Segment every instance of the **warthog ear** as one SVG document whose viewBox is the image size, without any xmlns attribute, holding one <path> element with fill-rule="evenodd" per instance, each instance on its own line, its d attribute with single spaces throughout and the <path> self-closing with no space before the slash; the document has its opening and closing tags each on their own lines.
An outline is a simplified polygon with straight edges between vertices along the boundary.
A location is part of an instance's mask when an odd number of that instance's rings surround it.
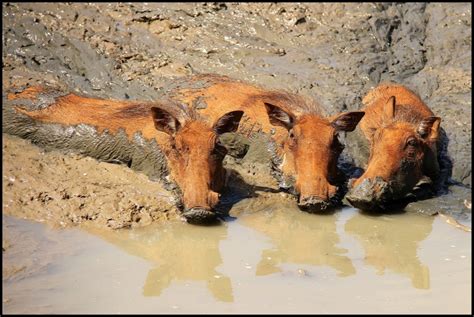
<svg viewBox="0 0 474 317">
<path fill-rule="evenodd" d="M 268 114 L 270 123 L 273 125 L 277 126 L 281 126 L 289 130 L 292 128 L 295 120 L 294 116 L 291 114 L 274 105 L 268 103 L 264 103 L 265 106 Z"/>
<path fill-rule="evenodd" d="M 216 133 L 217 134 L 222 134 L 228 132 L 235 132 L 238 128 L 239 124 L 244 112 L 242 111 L 234 111 L 226 114 L 219 119 L 214 125 L 213 129 Z"/>
<path fill-rule="evenodd" d="M 440 125 L 441 118 L 432 116 L 424 119 L 422 121 L 419 125 L 417 129 L 417 132 L 421 137 L 425 139 L 429 139 L 433 140 L 438 138 L 439 125 Z"/>
<path fill-rule="evenodd" d="M 392 122 L 395 115 L 395 107 L 396 103 L 395 96 L 391 96 L 387 101 L 383 109 L 383 122 L 386 124 Z"/>
<path fill-rule="evenodd" d="M 152 107 L 151 109 L 155 127 L 158 131 L 162 131 L 170 135 L 174 135 L 180 129 L 181 125 L 179 121 L 169 112 L 160 108 Z"/>
<path fill-rule="evenodd" d="M 331 124 L 331 126 L 335 128 L 337 132 L 338 131 L 342 131 L 349 132 L 353 131 L 356 127 L 357 125 L 365 114 L 365 112 L 361 111 L 354 111 L 352 112 L 346 112 L 335 116 L 330 118 Z"/>
</svg>

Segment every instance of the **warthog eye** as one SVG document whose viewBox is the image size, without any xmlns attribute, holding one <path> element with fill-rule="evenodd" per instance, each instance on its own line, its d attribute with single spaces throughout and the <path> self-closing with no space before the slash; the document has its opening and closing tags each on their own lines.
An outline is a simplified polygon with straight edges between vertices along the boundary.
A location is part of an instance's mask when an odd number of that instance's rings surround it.
<svg viewBox="0 0 474 317">
<path fill-rule="evenodd" d="M 297 141 L 296 135 L 294 134 L 293 130 L 289 130 L 289 140 L 288 145 L 289 143 L 290 148 L 294 149 L 297 145 L 298 142 Z"/>
<path fill-rule="evenodd" d="M 409 138 L 407 141 L 407 145 L 415 147 L 418 145 L 418 141 L 414 138 Z"/>
<path fill-rule="evenodd" d="M 331 150 L 334 152 L 339 153 L 343 151 L 345 147 L 343 143 L 341 141 L 340 142 L 339 135 L 335 135 L 332 142 L 331 146 Z"/>
<path fill-rule="evenodd" d="M 406 156 L 409 161 L 416 159 L 417 153 L 417 148 L 419 144 L 418 140 L 417 139 L 412 137 L 413 138 L 409 138 L 406 143 Z"/>
<path fill-rule="evenodd" d="M 290 129 L 289 133 L 289 137 L 292 139 L 296 138 L 295 137 L 295 135 L 292 129 L 291 131 Z"/>
</svg>

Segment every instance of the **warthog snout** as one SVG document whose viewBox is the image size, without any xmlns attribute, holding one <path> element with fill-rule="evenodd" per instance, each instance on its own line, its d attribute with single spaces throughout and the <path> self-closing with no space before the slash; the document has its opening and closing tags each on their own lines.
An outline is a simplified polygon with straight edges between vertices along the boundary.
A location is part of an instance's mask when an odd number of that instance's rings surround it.
<svg viewBox="0 0 474 317">
<path fill-rule="evenodd" d="M 206 224 L 211 223 L 216 221 L 217 219 L 216 213 L 214 212 L 213 207 L 219 203 L 220 198 L 220 194 L 211 190 L 208 192 L 207 199 L 207 204 L 194 206 L 189 208 L 185 207 L 184 210 L 183 215 L 186 219 L 188 223 L 197 224 Z"/>
<path fill-rule="evenodd" d="M 365 211 L 377 211 L 384 210 L 390 205 L 389 202 L 393 199 L 392 194 L 390 190 L 389 184 L 380 177 L 376 177 L 375 179 L 364 179 L 360 184 L 353 188 L 351 188 L 346 197 L 352 206 Z"/>
<path fill-rule="evenodd" d="M 216 213 L 211 210 L 205 208 L 197 207 L 192 207 L 194 208 L 186 209 L 183 213 L 183 215 L 186 219 L 188 223 L 195 224 L 207 224 L 215 222 L 217 219 Z"/>
<path fill-rule="evenodd" d="M 327 209 L 331 206 L 330 202 L 324 200 L 318 197 L 314 196 L 310 196 L 308 197 L 304 197 L 299 199 L 298 206 L 301 210 L 312 213 L 313 212 L 325 211 Z"/>
</svg>

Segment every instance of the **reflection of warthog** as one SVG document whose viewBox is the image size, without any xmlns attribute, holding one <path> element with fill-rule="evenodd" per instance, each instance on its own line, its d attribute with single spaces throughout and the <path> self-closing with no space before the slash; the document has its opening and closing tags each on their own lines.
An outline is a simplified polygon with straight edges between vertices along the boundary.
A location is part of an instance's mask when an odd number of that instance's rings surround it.
<svg viewBox="0 0 474 317">
<path fill-rule="evenodd" d="M 329 266 L 337 271 L 339 276 L 347 276 L 355 274 L 355 269 L 351 261 L 348 257 L 343 255 L 347 250 L 337 247 L 339 239 L 336 229 L 336 215 L 318 215 L 316 219 L 305 213 L 290 212 L 282 210 L 274 210 L 270 216 L 265 215 L 261 212 L 246 216 L 242 218 L 242 223 L 251 228 L 263 233 L 270 238 L 273 245 L 270 249 L 263 250 L 261 259 L 257 267 L 256 275 L 266 275 L 281 271 L 278 265 L 285 263 L 320 266 Z"/>
<path fill-rule="evenodd" d="M 395 206 L 404 207 L 409 201 L 407 196 L 420 180 L 431 182 L 435 181 L 439 175 L 438 151 L 437 144 L 439 140 L 440 118 L 434 116 L 432 112 L 415 93 L 403 86 L 394 84 L 383 84 L 373 90 L 363 99 L 365 115 L 360 124 L 360 128 L 370 143 L 370 156 L 365 173 L 352 183 L 352 188 L 346 197 L 353 206 L 365 210 L 384 210 Z"/>
<path fill-rule="evenodd" d="M 391 216 L 388 219 L 360 214 L 356 214 L 345 224 L 345 231 L 356 236 L 360 241 L 366 252 L 365 259 L 366 264 L 373 266 L 377 269 L 377 274 L 384 274 L 386 269 L 408 276 L 411 280 L 414 287 L 421 289 L 429 289 L 430 285 L 429 268 L 420 263 L 417 253 L 418 244 L 424 240 L 430 233 L 432 229 L 433 217 L 428 217 L 410 213 L 396 216 Z"/>
<path fill-rule="evenodd" d="M 178 222 L 165 227 L 161 227 L 157 230 L 151 227 L 130 231 L 106 231 L 90 228 L 90 232 L 100 237 L 124 250 L 129 254 L 143 258 L 157 265 L 149 271 L 143 290 L 144 296 L 158 296 L 174 281 L 204 281 L 215 298 L 221 301 L 229 302 L 233 301 L 232 287 L 230 278 L 216 271 L 216 267 L 222 264 L 222 260 L 219 249 L 219 242 L 227 238 L 227 228 L 223 226 L 200 227 L 196 226 L 184 226 Z"/>
</svg>

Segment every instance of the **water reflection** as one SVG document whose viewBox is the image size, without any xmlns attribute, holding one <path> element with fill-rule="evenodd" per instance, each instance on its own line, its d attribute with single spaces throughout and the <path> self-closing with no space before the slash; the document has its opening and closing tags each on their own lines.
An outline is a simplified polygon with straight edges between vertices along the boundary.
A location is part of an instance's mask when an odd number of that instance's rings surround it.
<svg viewBox="0 0 474 317">
<path fill-rule="evenodd" d="M 356 213 L 345 225 L 345 231 L 357 237 L 365 250 L 365 263 L 376 268 L 377 274 L 382 275 L 388 270 L 407 276 L 411 279 L 412 284 L 415 288 L 422 289 L 430 289 L 430 279 L 429 268 L 421 263 L 417 255 L 417 250 L 420 242 L 427 238 L 431 231 L 434 217 L 424 216 L 412 213 L 408 213 L 396 215 L 372 216 L 360 213 Z"/>
<path fill-rule="evenodd" d="M 343 277 L 354 275 L 356 270 L 346 250 L 338 245 L 341 243 L 339 234 L 350 234 L 361 243 L 365 252 L 365 264 L 376 268 L 377 274 L 383 275 L 386 269 L 410 278 L 414 287 L 421 289 L 430 289 L 430 276 L 428 267 L 420 262 L 417 256 L 418 245 L 429 235 L 432 229 L 433 218 L 410 213 L 386 216 L 371 216 L 356 212 L 338 231 L 345 229 L 344 233 L 338 232 L 337 224 L 340 213 L 317 215 L 301 212 L 291 203 L 269 203 L 260 204 L 251 214 L 246 213 L 239 215 L 237 222 L 262 234 L 271 243 L 271 247 L 263 249 L 256 270 L 256 276 L 263 276 L 283 271 L 282 264 L 292 264 L 330 267 L 336 271 L 338 276 Z M 219 247 L 220 242 L 228 238 L 228 227 L 234 223 L 230 222 L 211 227 L 196 226 L 180 223 L 170 223 L 163 225 L 153 225 L 140 229 L 115 231 L 92 229 L 88 230 L 132 255 L 137 256 L 153 263 L 154 267 L 148 272 L 143 288 L 143 296 L 159 296 L 174 282 L 203 281 L 216 300 L 227 302 L 234 302 L 231 278 L 220 273 L 215 269 L 223 263 Z"/>
<path fill-rule="evenodd" d="M 341 277 L 355 274 L 355 269 L 350 259 L 344 255 L 348 250 L 337 246 L 340 240 L 336 230 L 337 213 L 328 215 L 315 215 L 301 212 L 291 206 L 279 206 L 277 210 L 274 206 L 265 211 L 243 216 L 241 219 L 241 223 L 266 235 L 273 245 L 270 249 L 263 250 L 260 261 L 257 266 L 256 275 L 266 275 L 281 271 L 279 265 L 283 263 L 304 264 L 319 266 L 328 266 L 336 270 Z"/>
<path fill-rule="evenodd" d="M 141 257 L 158 265 L 149 271 L 143 289 L 143 295 L 148 296 L 160 296 L 164 289 L 168 288 L 173 281 L 205 281 L 209 290 L 218 301 L 233 302 L 232 286 L 230 278 L 219 273 L 215 268 L 223 263 L 219 250 L 219 242 L 227 237 L 227 229 L 225 225 L 205 227 L 176 223 L 163 226 L 151 226 L 141 229 L 117 231 L 99 231 L 95 229 L 88 229 L 92 233 L 98 235 L 107 241 L 119 247 L 132 255 Z"/>
</svg>

